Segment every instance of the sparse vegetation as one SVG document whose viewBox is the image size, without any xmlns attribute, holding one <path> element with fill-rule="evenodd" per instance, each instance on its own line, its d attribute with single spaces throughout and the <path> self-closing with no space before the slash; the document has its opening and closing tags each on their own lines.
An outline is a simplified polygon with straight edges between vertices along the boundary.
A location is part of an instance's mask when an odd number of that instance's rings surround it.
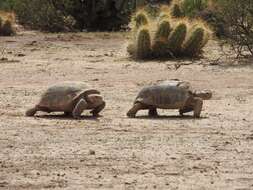
<svg viewBox="0 0 253 190">
<path fill-rule="evenodd" d="M 253 1 L 251 0 L 225 0 L 227 1 L 221 0 L 215 0 L 218 12 L 222 18 L 223 20 L 223 25 L 226 31 L 226 37 L 227 41 L 231 44 L 233 48 L 236 52 L 238 57 L 241 56 L 249 55 L 253 56 Z"/>
<path fill-rule="evenodd" d="M 17 15 L 19 20 L 20 24 L 27 26 L 28 26 L 33 29 L 37 29 L 45 31 L 56 32 L 69 30 L 72 28 L 73 24 L 72 19 L 64 15 L 60 12 L 56 10 L 50 1 L 40 0 L 20 0 L 16 2 L 15 9 Z"/>
<path fill-rule="evenodd" d="M 21 24 L 28 26 L 32 28 L 41 30 L 54 32 L 63 31 L 76 30 L 80 31 L 84 30 L 107 31 L 117 30 L 121 29 L 121 26 L 129 22 L 129 15 L 131 11 L 132 4 L 126 1 L 122 1 L 118 3 L 115 1 L 106 1 L 100 0 L 96 1 L 90 0 L 85 1 L 73 0 L 17 0 L 14 7 Z"/>
</svg>

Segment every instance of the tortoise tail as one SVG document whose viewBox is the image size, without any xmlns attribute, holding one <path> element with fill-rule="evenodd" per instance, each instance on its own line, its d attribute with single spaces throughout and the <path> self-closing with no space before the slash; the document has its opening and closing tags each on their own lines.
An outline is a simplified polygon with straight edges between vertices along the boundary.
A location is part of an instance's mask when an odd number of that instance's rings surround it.
<svg viewBox="0 0 253 190">
<path fill-rule="evenodd" d="M 38 111 L 37 107 L 33 107 L 35 108 L 28 109 L 25 114 L 25 115 L 29 117 L 34 116 L 37 111 Z"/>
</svg>

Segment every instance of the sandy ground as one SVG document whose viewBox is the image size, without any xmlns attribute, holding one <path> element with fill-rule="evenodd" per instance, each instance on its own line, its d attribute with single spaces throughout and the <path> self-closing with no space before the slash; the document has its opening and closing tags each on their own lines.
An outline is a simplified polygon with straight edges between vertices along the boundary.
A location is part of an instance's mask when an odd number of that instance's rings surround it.
<svg viewBox="0 0 253 190">
<path fill-rule="evenodd" d="M 211 61 L 218 58 L 222 53 L 214 41 L 206 49 L 205 58 L 196 61 L 136 62 L 128 58 L 125 49 L 125 38 L 120 33 L 112 34 L 101 33 L 89 34 L 53 34 L 47 35 L 34 32 L 25 32 L 15 37 L 0 38 L 0 57 L 8 58 L 0 61 L 0 173 L 0 189 L 70 189 L 135 189 L 204 190 L 208 189 L 253 190 L 253 65 L 241 63 L 232 64 L 229 60 L 221 59 L 220 64 L 216 65 Z M 190 81 L 196 89 L 206 88 L 212 90 L 214 94 L 212 99 L 204 102 L 204 107 L 201 119 L 195 119 L 190 116 L 179 117 L 177 110 L 158 110 L 161 116 L 155 120 L 147 117 L 147 111 L 141 111 L 136 119 L 127 118 L 126 114 L 140 88 L 160 80 L 170 79 L 177 78 Z M 74 80 L 87 82 L 101 90 L 107 103 L 107 107 L 102 113 L 103 117 L 95 119 L 89 116 L 86 111 L 82 120 L 74 120 L 61 115 L 40 113 L 35 118 L 24 117 L 24 112 L 38 101 L 40 95 L 47 86 L 56 82 Z M 178 63 L 183 65 L 178 68 Z"/>
</svg>

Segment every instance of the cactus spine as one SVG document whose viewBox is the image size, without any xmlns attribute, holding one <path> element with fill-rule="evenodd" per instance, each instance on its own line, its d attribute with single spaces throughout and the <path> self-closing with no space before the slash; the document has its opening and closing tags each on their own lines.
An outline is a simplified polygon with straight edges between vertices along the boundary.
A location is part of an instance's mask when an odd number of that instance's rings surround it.
<svg viewBox="0 0 253 190">
<path fill-rule="evenodd" d="M 185 16 L 184 15 L 179 5 L 178 4 L 174 4 L 172 8 L 171 13 L 173 17 L 178 18 Z"/>
<path fill-rule="evenodd" d="M 147 25 L 148 23 L 148 16 L 143 12 L 139 12 L 141 13 L 137 13 L 135 20 L 136 24 L 135 26 L 137 29 L 141 26 L 143 25 Z"/>
<path fill-rule="evenodd" d="M 152 49 L 155 56 L 165 56 L 168 52 L 168 37 L 172 29 L 171 28 L 170 24 L 168 20 L 164 20 L 159 24 L 158 28 L 157 32 L 156 30 L 153 46 Z"/>
<path fill-rule="evenodd" d="M 187 27 L 185 23 L 181 23 L 179 24 L 178 24 L 170 36 L 168 42 L 169 49 L 172 54 L 175 55 L 179 54 L 180 53 L 182 49 L 182 45 L 185 39 L 187 30 Z"/>
<path fill-rule="evenodd" d="M 132 21 L 130 25 L 132 29 L 131 31 L 132 33 L 131 42 L 127 48 L 129 54 L 139 59 L 153 58 L 152 56 L 160 58 L 167 58 L 183 56 L 191 57 L 196 56 L 201 53 L 201 50 L 206 44 L 210 38 L 211 33 L 212 33 L 208 26 L 202 20 L 198 19 L 189 20 L 186 18 L 181 18 L 184 14 L 181 8 L 181 1 L 177 0 L 174 0 L 170 7 L 168 6 L 160 6 L 158 10 L 160 11 L 155 15 L 159 15 L 159 18 L 150 16 L 149 12 L 144 8 L 140 10 L 132 17 Z"/>
<path fill-rule="evenodd" d="M 193 56 L 198 55 L 202 47 L 202 45 L 204 38 L 204 32 L 205 32 L 203 28 L 198 28 L 194 29 L 190 36 L 186 41 L 183 48 L 183 51 L 185 55 L 193 57 Z"/>
<path fill-rule="evenodd" d="M 140 28 L 138 32 L 137 38 L 136 49 L 136 58 L 143 59 L 145 59 L 149 57 L 151 53 L 151 40 L 150 36 L 149 31 L 148 29 L 143 27 L 144 28 Z"/>
</svg>

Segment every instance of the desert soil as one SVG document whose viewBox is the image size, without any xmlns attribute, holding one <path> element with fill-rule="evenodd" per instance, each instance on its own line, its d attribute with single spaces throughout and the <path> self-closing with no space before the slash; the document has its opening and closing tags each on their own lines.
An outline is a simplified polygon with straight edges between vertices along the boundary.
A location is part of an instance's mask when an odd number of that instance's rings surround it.
<svg viewBox="0 0 253 190">
<path fill-rule="evenodd" d="M 135 189 L 204 190 L 208 189 L 253 190 L 253 64 L 239 62 L 233 63 L 225 57 L 213 62 L 223 54 L 215 41 L 210 42 L 206 48 L 204 57 L 199 60 L 156 61 L 139 62 L 129 59 L 125 50 L 126 46 L 125 34 L 116 33 L 44 34 L 37 32 L 26 31 L 14 37 L 0 37 L 0 67 L 0 189 L 70 189 Z M 158 81 L 175 78 L 190 81 L 195 89 L 209 89 L 213 91 L 213 99 L 204 102 L 204 108 L 200 119 L 191 118 L 191 113 L 184 117 L 179 117 L 177 110 L 159 110 L 160 117 L 155 119 L 147 117 L 147 111 L 141 111 L 135 119 L 126 118 L 126 113 L 131 106 L 136 95 L 142 87 Z M 107 103 L 107 107 L 102 113 L 102 117 L 94 119 L 86 111 L 81 120 L 74 120 L 63 116 L 59 113 L 53 114 L 40 113 L 35 117 L 25 117 L 24 112 L 29 108 L 35 105 L 44 89 L 49 85 L 63 81 L 74 81 L 83 81 L 89 83 L 101 91 Z"/>
</svg>

